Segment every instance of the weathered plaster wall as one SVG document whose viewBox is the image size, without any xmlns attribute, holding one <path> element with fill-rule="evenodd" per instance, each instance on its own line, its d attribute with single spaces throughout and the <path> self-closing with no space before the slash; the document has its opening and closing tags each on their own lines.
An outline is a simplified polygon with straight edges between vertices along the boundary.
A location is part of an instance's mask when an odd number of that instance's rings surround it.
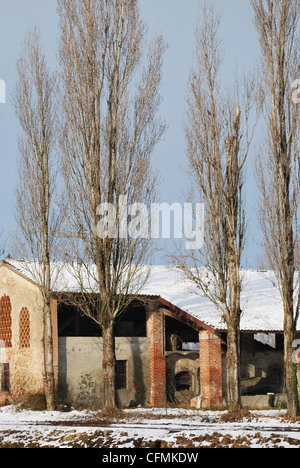
<svg viewBox="0 0 300 468">
<path fill-rule="evenodd" d="M 78 406 L 95 407 L 101 407 L 103 400 L 102 357 L 102 339 L 89 337 L 60 337 L 58 341 L 59 345 L 58 349 L 59 359 L 59 393 L 65 397 L 68 401 Z M 149 338 L 116 338 L 116 360 L 127 360 L 127 388 L 118 390 L 117 393 L 119 401 L 122 406 L 145 404 L 150 401 L 150 349 Z"/>
<path fill-rule="evenodd" d="M 38 287 L 21 276 L 2 266 L 0 269 L 0 299 L 5 296 L 9 297 L 11 305 L 12 331 L 12 346 L 8 348 L 1 348 L 0 359 L 1 363 L 9 363 L 10 367 L 10 395 L 0 392 L 0 404 L 10 399 L 18 399 L 28 393 L 37 393 L 41 391 L 43 387 L 42 374 L 42 349 L 41 320 L 42 300 Z M 30 316 L 30 347 L 21 348 L 19 342 L 19 315 L 24 306 L 28 309 Z"/>
</svg>

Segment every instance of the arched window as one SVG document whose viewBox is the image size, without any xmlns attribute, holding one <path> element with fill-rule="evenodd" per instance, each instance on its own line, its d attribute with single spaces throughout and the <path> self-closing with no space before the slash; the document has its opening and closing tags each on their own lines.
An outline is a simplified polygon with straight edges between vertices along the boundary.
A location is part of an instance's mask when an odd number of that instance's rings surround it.
<svg viewBox="0 0 300 468">
<path fill-rule="evenodd" d="M 181 372 L 175 375 L 175 383 L 176 391 L 191 390 L 192 382 L 192 376 L 189 372 L 185 371 L 186 372 Z"/>
<path fill-rule="evenodd" d="M 0 339 L 4 344 L 6 348 L 12 347 L 12 323 L 11 310 L 12 312 L 11 306 L 10 297 L 5 295 L 0 299 Z"/>
<path fill-rule="evenodd" d="M 30 315 L 28 309 L 25 307 L 23 307 L 20 313 L 19 318 L 19 344 L 20 348 L 29 348 L 30 346 Z"/>
</svg>

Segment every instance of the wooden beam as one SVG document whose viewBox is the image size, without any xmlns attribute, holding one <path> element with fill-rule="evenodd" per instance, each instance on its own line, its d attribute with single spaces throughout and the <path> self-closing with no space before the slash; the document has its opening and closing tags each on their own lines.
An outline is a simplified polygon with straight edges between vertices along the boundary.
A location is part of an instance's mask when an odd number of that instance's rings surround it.
<svg viewBox="0 0 300 468">
<path fill-rule="evenodd" d="M 199 329 L 204 329 L 215 335 L 216 334 L 217 334 L 216 330 L 211 327 L 198 319 L 192 316 L 186 312 L 169 302 L 161 297 L 159 297 L 159 302 L 170 309 L 171 312 L 175 314 L 176 318 L 180 319 L 186 323 L 188 321 L 195 325 L 193 328 L 196 328 L 199 332 Z"/>
</svg>

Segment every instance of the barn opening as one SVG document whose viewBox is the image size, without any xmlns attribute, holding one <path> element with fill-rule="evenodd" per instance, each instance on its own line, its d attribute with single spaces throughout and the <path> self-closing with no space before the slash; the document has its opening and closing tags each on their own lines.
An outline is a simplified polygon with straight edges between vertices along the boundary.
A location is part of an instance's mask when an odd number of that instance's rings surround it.
<svg viewBox="0 0 300 468">
<path fill-rule="evenodd" d="M 79 308 L 74 305 L 69 305 L 61 302 L 58 307 L 58 337 L 102 337 L 102 332 L 101 327 L 92 319 L 83 313 Z M 146 310 L 140 302 L 134 301 L 116 321 L 114 328 L 114 337 L 146 337 Z"/>
</svg>

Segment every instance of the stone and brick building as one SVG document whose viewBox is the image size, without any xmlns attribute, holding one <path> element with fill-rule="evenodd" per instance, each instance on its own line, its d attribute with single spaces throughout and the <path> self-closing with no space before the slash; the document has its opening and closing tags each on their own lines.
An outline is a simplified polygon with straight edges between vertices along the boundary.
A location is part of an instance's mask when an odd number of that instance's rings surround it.
<svg viewBox="0 0 300 468">
<path fill-rule="evenodd" d="M 179 273 L 166 267 L 154 266 L 146 286 L 138 298 L 134 299 L 115 326 L 116 363 L 116 385 L 120 406 L 149 405 L 162 408 L 167 402 L 189 404 L 193 401 L 203 408 L 221 407 L 226 404 L 226 327 L 219 313 L 205 297 L 201 297 L 186 280 L 180 277 Z M 9 261 L 0 264 L 0 369 L 1 373 L 0 404 L 18 400 L 29 394 L 43 392 L 42 365 L 42 323 L 41 319 L 42 301 L 39 287 L 21 262 Z M 242 394 L 245 403 L 250 406 L 268 405 L 272 393 L 275 403 L 283 399 L 283 316 L 280 298 L 270 279 L 271 272 L 246 271 L 242 301 L 243 313 L 241 323 L 241 362 Z M 101 407 L 103 399 L 101 328 L 73 307 L 65 304 L 64 294 L 76 291 L 72 278 L 64 264 L 54 287 L 51 303 L 53 326 L 55 380 L 57 393 L 68 402 L 79 407 Z"/>
</svg>

